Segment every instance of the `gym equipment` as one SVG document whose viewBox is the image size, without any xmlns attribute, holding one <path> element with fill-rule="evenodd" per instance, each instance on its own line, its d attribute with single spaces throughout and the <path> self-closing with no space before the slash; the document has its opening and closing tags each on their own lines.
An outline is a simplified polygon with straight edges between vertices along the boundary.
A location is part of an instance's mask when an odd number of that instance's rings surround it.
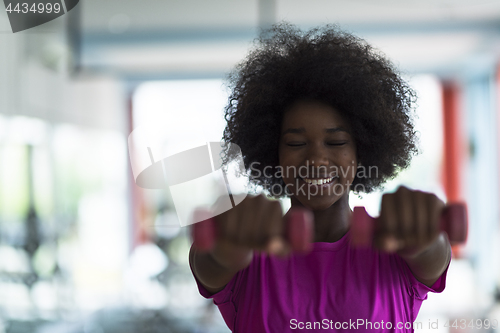
<svg viewBox="0 0 500 333">
<path fill-rule="evenodd" d="M 466 204 L 462 203 L 454 203 L 446 206 L 442 211 L 440 223 L 440 230 L 446 232 L 452 245 L 460 244 L 465 242 L 467 238 L 468 228 Z M 362 247 L 367 247 L 371 245 L 373 239 L 374 227 L 376 223 L 376 218 L 371 217 L 361 205 L 355 208 L 354 206 L 351 227 L 352 245 Z"/>
<path fill-rule="evenodd" d="M 313 239 L 313 216 L 311 212 L 305 209 L 299 208 L 291 208 L 286 217 L 286 236 L 295 252 L 306 252 L 310 250 Z M 467 239 L 468 227 L 466 206 L 463 202 L 446 205 L 441 215 L 440 230 L 446 232 L 452 245 L 464 243 Z M 199 222 L 193 224 L 192 231 L 193 242 L 195 247 L 201 251 L 209 251 L 213 246 L 217 236 L 214 218 L 208 210 L 199 209 L 194 212 L 194 220 Z M 354 207 L 351 228 L 352 246 L 365 247 L 371 246 L 376 218 L 371 217 L 362 206 Z"/>
<path fill-rule="evenodd" d="M 313 213 L 303 208 L 292 208 L 285 216 L 285 236 L 291 244 L 292 249 L 296 252 L 308 252 L 312 246 L 313 236 Z M 217 234 L 215 226 L 215 219 L 209 211 L 204 209 L 197 209 L 194 213 L 194 221 L 202 221 L 192 225 L 192 233 L 193 243 L 196 248 L 201 251 L 208 251 L 213 247 Z"/>
</svg>

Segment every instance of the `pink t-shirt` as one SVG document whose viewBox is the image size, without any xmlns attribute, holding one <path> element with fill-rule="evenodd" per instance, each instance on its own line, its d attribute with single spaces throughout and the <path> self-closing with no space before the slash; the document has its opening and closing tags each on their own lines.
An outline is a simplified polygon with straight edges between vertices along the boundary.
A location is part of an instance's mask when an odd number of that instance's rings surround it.
<svg viewBox="0 0 500 333">
<path fill-rule="evenodd" d="M 213 298 L 229 328 L 234 332 L 242 333 L 247 332 L 294 332 L 303 330 L 309 332 L 343 331 L 370 332 L 413 332 L 413 326 L 422 302 L 426 298 L 429 291 L 438 293 L 444 291 L 447 269 L 430 289 L 415 278 L 404 260 L 397 255 L 379 252 L 371 248 L 354 248 L 350 246 L 350 232 L 334 243 L 314 242 L 313 251 L 306 255 L 294 255 L 286 259 L 282 259 L 255 253 L 250 265 L 236 274 L 224 289 L 212 295 L 196 280 L 201 295 L 207 298 Z M 421 323 L 422 327 L 428 323 Z"/>
</svg>

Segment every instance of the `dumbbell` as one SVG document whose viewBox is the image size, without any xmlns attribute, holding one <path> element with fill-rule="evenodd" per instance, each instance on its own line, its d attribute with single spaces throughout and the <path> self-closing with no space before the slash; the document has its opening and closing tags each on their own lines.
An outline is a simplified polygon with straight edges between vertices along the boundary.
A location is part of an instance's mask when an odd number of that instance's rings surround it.
<svg viewBox="0 0 500 333">
<path fill-rule="evenodd" d="M 460 244 L 465 242 L 467 238 L 468 228 L 466 205 L 463 203 L 454 203 L 446 206 L 441 213 L 440 222 L 440 230 L 446 232 L 452 245 Z M 370 247 L 373 239 L 374 229 L 377 219 L 370 216 L 366 211 L 364 207 L 358 206 L 353 209 L 351 229 L 351 235 L 352 245 L 362 247 Z"/>
<path fill-rule="evenodd" d="M 289 212 L 285 216 L 285 237 L 289 242 L 294 252 L 300 252 L 304 253 L 310 251 L 313 239 L 313 213 L 303 208 L 291 208 Z M 197 209 L 194 213 L 194 221 L 202 221 L 192 224 L 192 233 L 193 243 L 196 248 L 201 251 L 209 251 L 214 245 L 217 234 L 215 219 L 208 210 L 202 209 Z"/>
</svg>

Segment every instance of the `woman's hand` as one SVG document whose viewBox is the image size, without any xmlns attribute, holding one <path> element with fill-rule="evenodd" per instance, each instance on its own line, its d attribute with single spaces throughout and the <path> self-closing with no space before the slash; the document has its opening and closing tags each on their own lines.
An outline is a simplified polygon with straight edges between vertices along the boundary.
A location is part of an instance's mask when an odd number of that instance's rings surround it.
<svg viewBox="0 0 500 333">
<path fill-rule="evenodd" d="M 210 252 L 198 252 L 195 247 L 191 247 L 190 256 L 190 264 L 195 275 L 206 289 L 212 293 L 220 291 L 233 277 L 238 271 L 248 266 L 252 260 L 254 251 L 260 251 L 283 256 L 290 253 L 290 247 L 284 236 L 284 220 L 280 203 L 266 199 L 262 194 L 257 196 L 248 196 L 235 207 L 215 217 L 216 238 L 214 246 Z"/>
<path fill-rule="evenodd" d="M 256 196 L 248 196 L 235 207 L 215 217 L 215 221 L 217 232 L 216 246 L 221 246 L 226 249 L 231 248 L 238 249 L 242 248 L 275 254 L 279 254 L 284 255 L 289 253 L 290 247 L 284 236 L 284 219 L 280 202 L 269 200 L 263 194 Z"/>
<path fill-rule="evenodd" d="M 389 252 L 395 252 L 404 258 L 409 258 L 417 256 L 431 247 L 437 240 L 440 233 L 439 225 L 441 213 L 445 205 L 443 201 L 433 194 L 415 190 L 411 190 L 401 185 L 395 193 L 384 194 L 382 198 L 381 213 L 375 232 L 375 244 L 379 249 Z"/>
</svg>

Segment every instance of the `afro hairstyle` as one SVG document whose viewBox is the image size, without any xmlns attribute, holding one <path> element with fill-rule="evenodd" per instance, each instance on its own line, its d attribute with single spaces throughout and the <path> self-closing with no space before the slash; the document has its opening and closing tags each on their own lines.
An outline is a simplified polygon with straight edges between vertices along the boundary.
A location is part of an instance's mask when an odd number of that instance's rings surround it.
<svg viewBox="0 0 500 333">
<path fill-rule="evenodd" d="M 381 188 L 386 181 L 395 177 L 399 171 L 409 166 L 412 156 L 418 152 L 416 134 L 412 121 L 416 94 L 402 78 L 392 63 L 363 40 L 330 24 L 304 32 L 289 23 L 281 23 L 262 33 L 244 61 L 238 64 L 228 77 L 229 99 L 223 114 L 227 123 L 222 139 L 227 143 L 233 143 L 240 147 L 246 173 L 251 184 L 263 186 L 269 196 L 277 199 L 291 194 L 271 190 L 285 187 L 282 178 L 274 176 L 279 166 L 278 153 L 283 112 L 295 102 L 301 100 L 315 100 L 333 107 L 349 122 L 356 145 L 358 161 L 364 166 L 376 167 L 377 177 L 356 177 L 350 188 L 358 193 L 368 193 Z M 235 159 L 239 152 L 227 145 L 223 159 L 225 164 Z M 264 173 L 265 167 L 274 171 Z"/>
</svg>

